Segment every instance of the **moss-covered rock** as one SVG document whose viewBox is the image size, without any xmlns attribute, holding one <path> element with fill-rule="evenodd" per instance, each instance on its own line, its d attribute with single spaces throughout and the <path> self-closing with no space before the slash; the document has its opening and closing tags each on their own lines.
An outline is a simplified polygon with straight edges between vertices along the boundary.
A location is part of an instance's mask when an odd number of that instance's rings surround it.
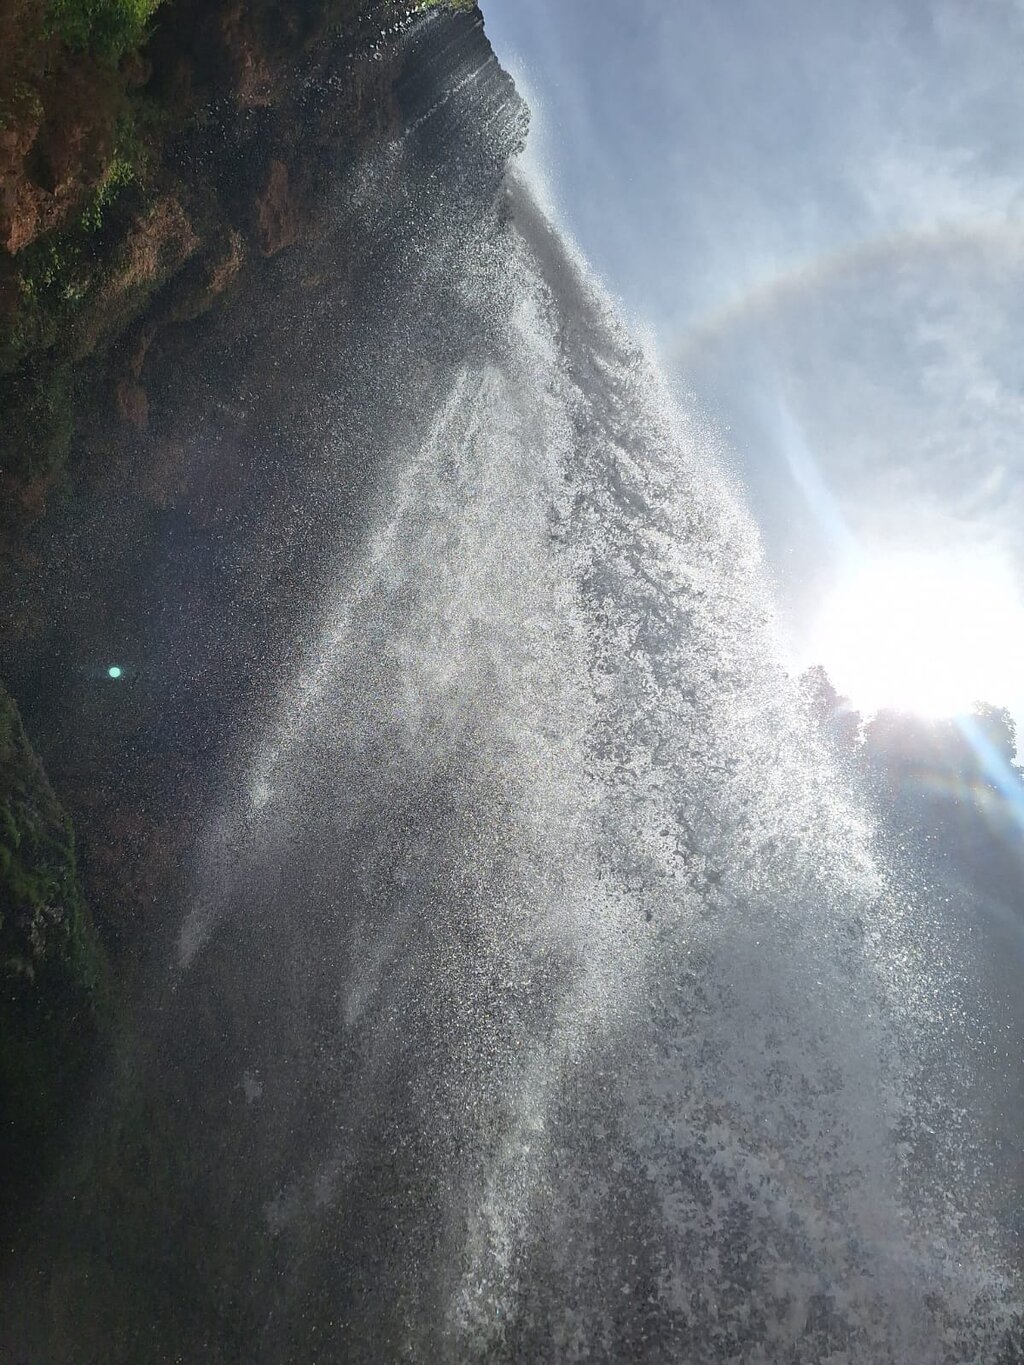
<svg viewBox="0 0 1024 1365">
<path fill-rule="evenodd" d="M 0 1117 L 0 1158 L 5 1202 L 17 1199 L 42 1171 L 56 1146 L 62 1117 L 81 1082 L 97 1036 L 102 992 L 102 958 L 77 878 L 72 828 L 27 737 L 15 703 L 0 686 Z"/>
</svg>

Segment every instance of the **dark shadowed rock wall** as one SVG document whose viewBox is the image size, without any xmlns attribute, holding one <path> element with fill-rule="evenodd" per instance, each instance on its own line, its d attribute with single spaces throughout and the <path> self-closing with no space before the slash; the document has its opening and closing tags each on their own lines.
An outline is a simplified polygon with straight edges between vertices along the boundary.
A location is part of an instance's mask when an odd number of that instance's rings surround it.
<svg viewBox="0 0 1024 1365">
<path fill-rule="evenodd" d="M 506 163 L 525 137 L 526 112 L 489 48 L 478 12 L 436 16 L 357 52 L 343 47 L 294 90 L 292 141 L 274 109 L 227 110 L 223 124 L 200 135 L 236 177 L 239 216 L 229 226 L 245 240 L 244 260 L 213 309 L 184 309 L 179 292 L 135 324 L 123 348 L 142 358 L 130 380 L 144 393 L 126 419 L 100 404 L 86 412 L 71 450 L 67 493 L 20 534 L 4 583 L 3 667 L 54 783 L 77 824 L 80 872 L 123 999 L 120 1022 L 89 1099 L 66 1115 L 70 1150 L 61 1172 L 6 1239 L 6 1303 L 20 1305 L 0 1329 L 0 1353 L 73 1361 L 255 1360 L 266 1357 L 265 1296 L 284 1291 L 276 1250 L 231 1221 L 248 1194 L 245 1174 L 231 1175 L 232 1094 L 217 1062 L 195 1068 L 194 1040 L 208 1033 L 233 1053 L 217 1022 L 217 1002 L 238 995 L 240 1029 L 253 1003 L 236 971 L 214 984 L 204 968 L 185 1013 L 178 1012 L 167 964 L 194 879 L 201 838 L 221 788 L 232 781 L 228 756 L 264 713 L 270 682 L 294 667 L 311 603 L 361 539 L 366 511 L 394 449 L 421 439 L 455 365 L 496 345 L 488 299 L 466 296 L 466 279 L 503 229 L 500 190 Z M 282 1343 L 313 1348 L 316 1320 L 301 1317 L 328 1285 L 280 1305 Z M 365 1261 L 348 1269 L 350 1296 L 375 1296 L 368 1323 L 393 1320 Z M 183 135 L 177 156 L 197 156 L 194 134 Z M 367 1188 L 370 1202 L 391 1177 L 384 1168 Z M 309 1123 L 328 1121 L 309 1094 Z"/>
<path fill-rule="evenodd" d="M 522 134 L 521 112 L 490 54 L 478 13 L 436 14 L 410 29 L 413 7 L 383 3 L 297 6 L 173 3 L 161 7 L 149 42 L 116 66 L 78 56 L 83 80 L 104 81 L 143 129 L 144 167 L 111 201 L 109 218 L 89 236 L 74 217 L 91 198 L 112 144 L 102 142 L 41 199 L 18 184 L 55 156 L 49 124 L 33 133 L 37 153 L 6 166 L 4 276 L 15 292 L 2 390 L 5 450 L 0 460 L 0 675 L 20 705 L 37 757 L 5 692 L 0 791 L 19 790 L 0 893 L 6 981 L 2 1010 L 7 1194 L 20 1208 L 50 1171 L 55 1133 L 78 1125 L 79 1086 L 97 1029 L 93 987 L 109 957 L 122 1034 L 149 961 L 167 946 L 201 826 L 233 737 L 253 719 L 266 679 L 282 668 L 310 589 L 355 530 L 337 524 L 339 484 L 354 527 L 381 448 L 418 424 L 439 365 L 474 338 L 460 326 L 443 278 L 417 278 L 409 233 L 447 234 L 458 252 L 487 233 L 504 159 Z M 447 151 L 455 109 L 426 119 L 446 78 L 485 68 L 494 108 L 513 108 L 508 135 Z M 82 294 L 52 313 L 18 283 L 30 257 L 57 244 L 72 253 Z M 388 373 L 389 335 L 426 326 L 418 370 Z M 36 75 L 51 124 L 61 108 L 52 80 L 74 62 L 58 48 Z M 43 917 L 63 946 L 44 972 L 22 950 Z M 43 449 L 53 433 L 29 397 L 54 381 L 61 450 Z M 422 177 L 443 158 L 451 162 L 453 193 L 440 205 L 423 192 Z M 26 885 L 62 888 L 30 903 L 11 887 Z M 36 1062 L 15 1043 L 39 1034 Z M 30 809 L 43 851 L 21 829 Z"/>
</svg>

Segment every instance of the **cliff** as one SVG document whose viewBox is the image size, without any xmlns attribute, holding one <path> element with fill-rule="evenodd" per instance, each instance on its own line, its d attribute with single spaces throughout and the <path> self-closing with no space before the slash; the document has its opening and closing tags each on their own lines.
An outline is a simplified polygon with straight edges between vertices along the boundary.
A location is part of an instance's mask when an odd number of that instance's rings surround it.
<svg viewBox="0 0 1024 1365">
<path fill-rule="evenodd" d="M 327 526 L 304 536 L 290 513 L 324 475 L 309 417 L 333 394 L 342 403 L 367 316 L 388 289 L 389 265 L 356 192 L 360 164 L 384 151 L 420 114 L 420 69 L 440 49 L 469 64 L 487 60 L 478 13 L 468 6 L 374 0 L 306 0 L 291 6 L 240 0 L 22 0 L 0 19 L 0 675 L 22 708 L 0 689 L 0 869 L 4 994 L 0 1002 L 2 1149 L 11 1200 L 31 1192 L 49 1160 L 110 1012 L 98 1004 L 109 958 L 115 1016 L 173 930 L 173 907 L 225 754 L 267 677 L 282 661 L 282 641 L 301 608 L 303 584 L 325 551 Z M 428 369 L 394 400 L 413 414 Z M 469 10 L 457 19 L 423 18 L 436 8 Z M 338 348 L 326 369 L 325 336 Z"/>
</svg>

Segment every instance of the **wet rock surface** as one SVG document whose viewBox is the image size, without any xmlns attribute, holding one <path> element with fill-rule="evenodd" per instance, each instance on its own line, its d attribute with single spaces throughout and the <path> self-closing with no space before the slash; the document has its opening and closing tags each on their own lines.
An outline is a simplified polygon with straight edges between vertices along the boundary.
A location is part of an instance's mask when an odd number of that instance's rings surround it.
<svg viewBox="0 0 1024 1365">
<path fill-rule="evenodd" d="M 4 1053 L 5 1148 L 10 1158 L 4 1225 L 39 1190 L 35 1148 L 76 1119 L 82 1074 L 122 1032 L 149 959 L 162 951 L 198 829 L 230 738 L 280 654 L 275 637 L 302 608 L 304 587 L 335 528 L 293 517 L 299 501 L 314 498 L 326 434 L 309 426 L 309 412 L 358 397 L 359 376 L 339 387 L 342 355 L 390 268 L 356 216 L 339 212 L 359 165 L 402 121 L 395 85 L 415 55 L 395 42 L 379 47 L 387 5 L 302 13 L 280 31 L 259 7 L 235 7 L 223 33 L 216 7 L 196 6 L 188 22 L 227 45 L 222 61 L 215 40 L 191 63 L 186 14 L 172 36 L 158 26 L 137 79 L 177 113 L 160 135 L 162 195 L 128 213 L 76 314 L 41 353 L 24 356 L 12 372 L 5 436 L 24 443 L 0 470 L 8 496 L 0 516 L 0 673 L 19 700 L 40 759 L 31 759 L 48 830 L 67 827 L 67 904 L 37 907 L 63 933 L 96 916 L 98 962 L 109 956 L 116 1007 L 97 1032 L 88 984 L 98 968 L 81 958 L 82 981 L 66 986 L 11 947 L 18 997 L 5 987 L 6 1040 L 39 1031 L 41 1104 L 19 1055 Z M 69 392 L 45 395 L 69 442 L 59 465 L 36 467 L 33 407 L 18 409 L 16 390 L 38 394 L 38 383 L 67 383 Z M 252 106 L 252 64 L 237 56 L 260 26 L 274 89 Z M 27 912 L 6 881 L 0 899 L 5 934 L 13 934 Z M 18 785 L 28 770 L 11 748 L 0 752 L 0 782 Z M 307 145 L 301 206 L 280 149 L 298 166 L 298 146 Z M 301 383 L 282 373 L 281 355 L 305 355 Z M 335 339 L 328 347 L 303 317 L 312 305 Z M 13 701 L 1 692 L 27 754 L 33 754 Z M 40 1110 L 28 1138 L 21 1099 Z M 469 45 L 480 42 L 478 21 L 462 20 Z M 89 1021 L 69 1043 L 79 1003 Z M 220 171 L 244 161 L 244 184 Z M 262 126 L 248 127 L 255 106 Z"/>
</svg>

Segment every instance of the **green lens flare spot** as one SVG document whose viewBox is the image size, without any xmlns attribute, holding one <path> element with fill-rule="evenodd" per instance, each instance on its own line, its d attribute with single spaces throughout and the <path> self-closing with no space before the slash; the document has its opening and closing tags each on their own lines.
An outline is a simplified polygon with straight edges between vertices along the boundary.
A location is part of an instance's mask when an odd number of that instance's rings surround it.
<svg viewBox="0 0 1024 1365">
<path fill-rule="evenodd" d="M 115 680 L 119 679 L 122 675 L 122 668 L 117 665 L 112 665 L 108 667 L 107 672 L 109 678 Z"/>
</svg>

